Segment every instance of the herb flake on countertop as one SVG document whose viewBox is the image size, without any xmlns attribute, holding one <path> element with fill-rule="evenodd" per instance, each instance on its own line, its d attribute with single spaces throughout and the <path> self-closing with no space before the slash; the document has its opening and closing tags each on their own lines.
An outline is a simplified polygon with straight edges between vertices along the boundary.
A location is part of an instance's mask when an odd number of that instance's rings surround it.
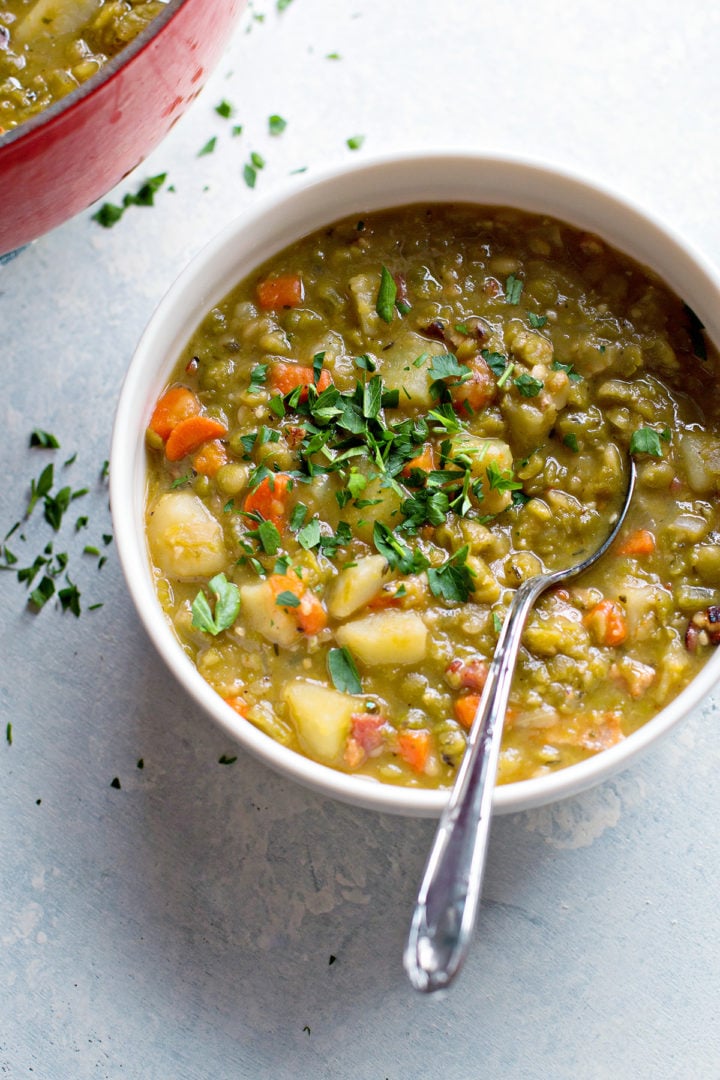
<svg viewBox="0 0 720 1080">
<path fill-rule="evenodd" d="M 129 193 L 125 194 L 121 205 L 106 203 L 102 204 L 98 211 L 92 215 L 92 220 L 96 221 L 105 228 L 111 228 L 119 221 L 130 206 L 153 207 L 155 195 L 160 189 L 167 179 L 167 173 L 162 173 L 145 180 L 135 194 Z"/>
<path fill-rule="evenodd" d="M 215 151 L 217 143 L 217 136 L 212 136 L 197 153 L 197 157 L 201 157 L 210 155 Z"/>
<path fill-rule="evenodd" d="M 362 148 L 366 137 L 363 135 L 355 135 L 346 139 L 346 144 L 349 149 L 354 151 Z"/>
<path fill-rule="evenodd" d="M 221 117 L 225 119 L 230 119 L 234 114 L 235 110 L 231 103 L 224 99 L 215 106 L 215 112 Z"/>
<path fill-rule="evenodd" d="M 269 134 L 276 137 L 283 133 L 287 126 L 287 121 L 281 116 L 277 114 L 272 114 L 268 119 L 268 126 Z"/>
</svg>

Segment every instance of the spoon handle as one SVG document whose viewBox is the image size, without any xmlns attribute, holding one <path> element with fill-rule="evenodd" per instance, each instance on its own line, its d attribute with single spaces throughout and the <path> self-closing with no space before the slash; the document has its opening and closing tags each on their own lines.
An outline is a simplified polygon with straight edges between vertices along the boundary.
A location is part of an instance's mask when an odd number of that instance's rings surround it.
<svg viewBox="0 0 720 1080">
<path fill-rule="evenodd" d="M 414 911 L 404 957 L 404 965 L 411 983 L 418 991 L 431 992 L 448 986 L 464 961 L 470 942 L 480 895 L 491 817 L 493 793 L 505 713 L 522 633 L 528 614 L 538 595 L 552 583 L 552 574 L 531 578 L 516 591 L 503 627 L 468 739 L 467 747 L 450 798 L 441 818 L 425 869 Z"/>
</svg>

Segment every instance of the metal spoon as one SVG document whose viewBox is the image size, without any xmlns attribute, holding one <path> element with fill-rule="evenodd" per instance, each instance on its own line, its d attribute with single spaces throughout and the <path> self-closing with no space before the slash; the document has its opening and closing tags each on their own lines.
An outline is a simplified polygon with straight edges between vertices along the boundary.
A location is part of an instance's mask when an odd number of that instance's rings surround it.
<svg viewBox="0 0 720 1080">
<path fill-rule="evenodd" d="M 420 886 L 404 956 L 404 965 L 411 983 L 418 991 L 433 992 L 448 987 L 464 961 L 468 951 L 479 902 L 490 826 L 493 795 L 505 713 L 522 634 L 529 613 L 539 596 L 550 587 L 575 577 L 595 563 L 613 543 L 624 521 L 635 486 L 636 472 L 634 461 L 630 458 L 626 495 L 612 530 L 600 547 L 580 563 L 567 568 L 529 578 L 516 591 L 506 617 L 467 742 L 467 747 L 447 805 L 442 814 Z"/>
</svg>

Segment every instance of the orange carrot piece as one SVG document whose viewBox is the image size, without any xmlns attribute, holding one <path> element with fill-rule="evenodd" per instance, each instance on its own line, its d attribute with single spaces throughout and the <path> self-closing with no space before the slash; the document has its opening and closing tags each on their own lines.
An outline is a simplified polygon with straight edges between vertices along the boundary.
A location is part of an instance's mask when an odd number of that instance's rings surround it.
<svg viewBox="0 0 720 1080">
<path fill-rule="evenodd" d="M 312 367 L 281 361 L 275 361 L 271 366 L 268 376 L 268 384 L 272 390 L 284 396 L 300 386 L 305 388 L 300 396 L 300 401 L 306 400 L 308 395 L 306 388 L 314 384 L 314 372 Z M 322 369 L 319 375 L 316 388 L 319 394 L 333 383 L 330 374 L 326 369 Z"/>
<path fill-rule="evenodd" d="M 239 696 L 227 697 L 223 699 L 240 717 L 246 718 L 249 710 L 249 706 L 243 697 L 238 695 Z"/>
<path fill-rule="evenodd" d="M 431 747 L 431 734 L 425 730 L 417 730 L 409 729 L 398 733 L 398 750 L 401 756 L 415 772 L 421 773 L 425 771 L 429 759 Z"/>
<path fill-rule="evenodd" d="M 264 519 L 272 522 L 278 529 L 282 529 L 287 524 L 288 514 L 288 503 L 287 494 L 291 484 L 291 478 L 284 473 L 277 473 L 265 478 L 246 496 L 244 508 L 247 513 L 259 513 Z"/>
<path fill-rule="evenodd" d="M 259 306 L 266 310 L 272 310 L 295 307 L 302 303 L 304 295 L 302 277 L 298 274 L 288 274 L 266 279 L 258 283 L 256 293 Z"/>
<path fill-rule="evenodd" d="M 604 599 L 594 606 L 584 617 L 583 623 L 589 630 L 597 644 L 611 646 L 619 645 L 626 639 L 628 632 L 627 620 L 622 609 L 618 603 L 608 599 Z"/>
<path fill-rule="evenodd" d="M 496 379 L 485 359 L 479 356 L 468 362 L 471 370 L 470 376 L 465 382 L 451 387 L 450 391 L 454 409 L 458 412 L 467 412 L 474 413 L 482 410 L 493 400 L 497 391 Z"/>
<path fill-rule="evenodd" d="M 640 556 L 649 555 L 654 552 L 656 545 L 655 537 L 653 533 L 646 529 L 640 529 L 629 534 L 624 541 L 621 542 L 617 549 L 618 554 L 623 555 Z"/>
<path fill-rule="evenodd" d="M 470 693 L 457 698 L 454 703 L 454 710 L 456 718 L 463 728 L 469 730 L 473 723 L 481 695 Z"/>
<path fill-rule="evenodd" d="M 414 470 L 427 473 L 435 469 L 435 456 L 433 447 L 431 443 L 425 443 L 421 451 L 417 456 L 406 463 L 402 470 L 401 475 L 406 478 L 410 477 Z"/>
<path fill-rule="evenodd" d="M 318 596 L 311 592 L 307 592 L 300 598 L 300 606 L 296 609 L 298 626 L 307 635 L 316 635 L 328 625 L 328 618 L 324 607 Z"/>
<path fill-rule="evenodd" d="M 178 461 L 197 450 L 206 442 L 227 435 L 227 429 L 223 424 L 216 420 L 203 415 L 192 415 L 180 421 L 172 430 L 167 440 L 165 448 L 166 457 L 170 461 Z"/>
<path fill-rule="evenodd" d="M 218 440 L 212 440 L 202 446 L 192 459 L 192 465 L 195 472 L 211 477 L 215 476 L 221 466 L 227 463 L 227 453 L 223 443 Z"/>
<path fill-rule="evenodd" d="M 200 412 L 200 403 L 196 395 L 185 386 L 178 385 L 170 388 L 161 396 L 156 405 L 149 424 L 150 429 L 165 441 L 179 422 Z"/>
</svg>

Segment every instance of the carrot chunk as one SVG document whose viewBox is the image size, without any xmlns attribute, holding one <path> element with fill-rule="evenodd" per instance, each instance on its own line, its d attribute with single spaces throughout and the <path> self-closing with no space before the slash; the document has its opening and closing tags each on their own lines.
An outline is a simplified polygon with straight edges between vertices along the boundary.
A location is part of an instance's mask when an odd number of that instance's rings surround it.
<svg viewBox="0 0 720 1080">
<path fill-rule="evenodd" d="M 398 733 L 397 741 L 399 754 L 410 766 L 416 772 L 421 773 L 425 771 L 429 760 L 431 747 L 431 736 L 428 731 L 410 729 Z"/>
<path fill-rule="evenodd" d="M 287 524 L 288 516 L 288 494 L 291 484 L 291 478 L 284 473 L 277 473 L 263 479 L 246 497 L 244 507 L 245 511 L 249 513 L 259 513 L 264 519 L 272 522 L 278 529 L 282 529 Z"/>
<path fill-rule="evenodd" d="M 256 293 L 259 306 L 266 310 L 272 310 L 295 307 L 302 303 L 304 294 L 302 279 L 299 274 L 288 274 L 269 278 L 258 283 Z"/>
<path fill-rule="evenodd" d="M 156 405 L 149 424 L 150 429 L 165 441 L 169 436 L 174 428 L 183 420 L 200 412 L 200 403 L 196 395 L 185 386 L 178 385 L 170 388 L 161 396 Z"/>
<path fill-rule="evenodd" d="M 620 644 L 626 639 L 628 632 L 627 621 L 623 611 L 619 604 L 609 599 L 605 599 L 596 604 L 585 616 L 583 621 L 598 645 L 615 646 Z"/>
<path fill-rule="evenodd" d="M 218 440 L 213 440 L 204 444 L 197 453 L 193 456 L 192 463 L 193 468 L 196 472 L 209 477 L 215 476 L 221 466 L 227 463 L 227 453 L 223 443 Z"/>
<path fill-rule="evenodd" d="M 464 382 L 451 387 L 451 395 L 454 409 L 458 412 L 467 412 L 474 413 L 482 410 L 492 401 L 496 394 L 496 381 L 487 362 L 479 356 L 467 362 L 471 372 L 469 378 Z"/>
<path fill-rule="evenodd" d="M 431 443 L 424 443 L 421 453 L 407 462 L 403 468 L 401 475 L 406 478 L 410 478 L 414 470 L 424 473 L 428 473 L 435 469 L 435 454 Z"/>
<path fill-rule="evenodd" d="M 166 457 L 170 461 L 178 461 L 197 450 L 206 442 L 227 435 L 227 430 L 223 424 L 216 420 L 203 415 L 191 415 L 177 423 L 168 437 L 165 448 Z"/>
<path fill-rule="evenodd" d="M 308 396 L 307 387 L 314 384 L 314 372 L 312 367 L 281 361 L 275 361 L 272 365 L 268 374 L 268 384 L 271 390 L 284 396 L 300 386 L 305 388 L 300 395 L 300 401 L 306 401 Z M 329 387 L 332 381 L 330 374 L 326 369 L 322 369 L 319 375 L 316 388 L 319 394 Z"/>
<path fill-rule="evenodd" d="M 238 695 L 238 696 L 227 697 L 223 699 L 240 717 L 246 718 L 250 707 L 242 696 Z"/>
<path fill-rule="evenodd" d="M 456 718 L 463 728 L 469 730 L 473 723 L 481 695 L 474 693 L 470 693 L 457 698 L 454 703 L 454 710 Z"/>
<path fill-rule="evenodd" d="M 307 635 L 317 634 L 327 626 L 328 620 L 327 614 L 323 605 L 319 598 L 313 592 L 307 592 L 301 598 L 300 605 L 297 611 L 297 619 L 299 628 Z"/>
<path fill-rule="evenodd" d="M 641 529 L 629 534 L 620 544 L 617 549 L 618 554 L 623 555 L 640 556 L 649 555 L 654 552 L 656 545 L 655 537 L 653 533 L 646 529 Z"/>
</svg>

